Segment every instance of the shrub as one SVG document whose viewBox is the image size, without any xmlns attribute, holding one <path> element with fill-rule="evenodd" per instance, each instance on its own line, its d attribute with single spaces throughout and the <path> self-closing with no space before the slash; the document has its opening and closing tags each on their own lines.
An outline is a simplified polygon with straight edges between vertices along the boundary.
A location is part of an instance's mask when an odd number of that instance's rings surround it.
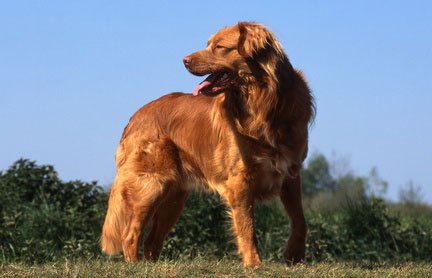
<svg viewBox="0 0 432 278">
<path fill-rule="evenodd" d="M 63 257 L 97 257 L 101 255 L 99 240 L 107 207 L 108 193 L 103 191 L 95 182 L 87 183 L 80 181 L 63 182 L 58 177 L 57 173 L 51 165 L 39 166 L 34 162 L 22 159 L 12 165 L 5 173 L 0 172 L 0 261 L 47 262 Z M 426 212 L 419 217 L 403 216 L 390 212 L 383 200 L 372 198 L 352 201 L 339 211 L 307 210 L 305 214 L 309 230 L 307 238 L 307 259 L 313 261 L 358 260 L 376 262 L 395 260 L 401 261 L 414 260 L 432 261 L 432 215 Z M 162 256 L 169 259 L 181 256 L 192 258 L 198 255 L 211 256 L 219 258 L 235 254 L 236 248 L 234 244 L 227 208 L 216 194 L 202 191 L 191 192 L 181 217 L 165 242 Z M 278 201 L 265 205 L 258 203 L 255 210 L 256 220 L 256 230 L 261 255 L 264 260 L 281 260 L 281 252 L 289 236 L 290 225 L 282 205 Z"/>
<path fill-rule="evenodd" d="M 219 196 L 213 193 L 204 191 L 191 192 L 179 221 L 170 233 L 164 245 L 164 249 L 162 255 L 167 258 L 171 258 L 180 256 L 193 258 L 197 255 L 211 256 L 220 258 L 224 256 L 233 256 L 236 252 L 236 248 L 228 210 Z M 260 253 L 263 259 L 268 260 L 281 259 L 283 249 L 289 235 L 290 228 L 288 219 L 280 202 L 273 202 L 268 204 L 257 204 L 255 211 L 256 228 L 256 232 L 259 243 Z"/>
<path fill-rule="evenodd" d="M 371 199 L 349 206 L 347 210 L 336 213 L 326 213 L 312 212 L 308 213 L 309 233 L 307 243 L 309 258 L 313 260 L 357 260 L 377 262 L 394 260 L 398 261 L 417 260 L 431 260 L 432 244 L 432 227 L 430 217 L 421 222 L 413 218 L 401 218 L 392 215 L 381 199 Z"/>
<path fill-rule="evenodd" d="M 172 258 L 180 256 L 193 258 L 199 254 L 209 256 L 219 257 L 232 253 L 235 248 L 229 228 L 229 218 L 226 207 L 218 195 L 203 191 L 191 192 L 185 207 L 179 220 L 170 233 L 165 241 L 162 256 Z"/>
<path fill-rule="evenodd" d="M 0 228 L 0 255 L 3 261 L 20 260 L 30 262 L 41 262 L 55 259 L 63 255 L 72 256 L 93 256 L 99 254 L 99 239 L 103 218 L 106 211 L 107 195 L 95 182 L 89 183 L 78 181 L 62 182 L 58 177 L 57 173 L 51 165 L 39 166 L 33 161 L 22 159 L 16 162 L 4 173 L 0 172 Z"/>
</svg>

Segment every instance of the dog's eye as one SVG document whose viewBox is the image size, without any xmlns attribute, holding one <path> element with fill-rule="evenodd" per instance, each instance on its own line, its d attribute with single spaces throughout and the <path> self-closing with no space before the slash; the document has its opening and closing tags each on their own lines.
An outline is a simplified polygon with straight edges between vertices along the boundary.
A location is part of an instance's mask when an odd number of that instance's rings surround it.
<svg viewBox="0 0 432 278">
<path fill-rule="evenodd" d="M 223 49 L 227 47 L 220 45 L 216 45 L 217 50 L 218 49 Z"/>
</svg>

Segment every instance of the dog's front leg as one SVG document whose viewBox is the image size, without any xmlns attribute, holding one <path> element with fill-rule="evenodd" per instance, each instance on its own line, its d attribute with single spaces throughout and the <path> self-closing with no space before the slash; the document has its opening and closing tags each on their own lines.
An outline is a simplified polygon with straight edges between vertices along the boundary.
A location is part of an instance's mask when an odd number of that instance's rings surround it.
<svg viewBox="0 0 432 278">
<path fill-rule="evenodd" d="M 283 256 L 287 264 L 290 265 L 300 262 L 304 260 L 305 252 L 305 243 L 307 228 L 303 212 L 301 196 L 301 179 L 299 175 L 294 179 L 289 179 L 285 180 L 282 186 L 280 197 L 281 200 L 291 221 L 291 233 L 287 244 L 283 252 Z"/>
<path fill-rule="evenodd" d="M 228 188 L 232 189 L 224 196 L 226 198 L 231 209 L 233 223 L 238 249 L 243 261 L 243 266 L 254 267 L 263 265 L 260 259 L 257 246 L 257 239 L 255 234 L 254 217 L 254 199 L 248 187 L 242 182 L 240 185 L 239 183 L 232 185 Z"/>
</svg>

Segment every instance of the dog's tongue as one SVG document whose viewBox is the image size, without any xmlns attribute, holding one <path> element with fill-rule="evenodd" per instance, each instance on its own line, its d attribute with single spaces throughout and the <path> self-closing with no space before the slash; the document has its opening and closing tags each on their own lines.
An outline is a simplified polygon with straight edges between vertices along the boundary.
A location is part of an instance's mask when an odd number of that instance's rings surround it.
<svg viewBox="0 0 432 278">
<path fill-rule="evenodd" d="M 215 78 L 213 74 L 210 75 L 194 89 L 193 94 L 194 96 L 198 96 L 201 90 L 206 87 L 212 84 Z"/>
<path fill-rule="evenodd" d="M 206 80 L 205 80 L 202 82 L 194 89 L 193 94 L 194 96 L 198 96 L 200 91 L 205 87 L 211 84 L 212 83 Z"/>
</svg>

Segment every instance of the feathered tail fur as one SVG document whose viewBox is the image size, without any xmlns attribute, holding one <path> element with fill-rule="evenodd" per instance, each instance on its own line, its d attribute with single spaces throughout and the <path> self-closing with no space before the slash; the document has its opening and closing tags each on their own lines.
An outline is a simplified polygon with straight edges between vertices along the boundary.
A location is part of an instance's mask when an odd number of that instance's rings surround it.
<svg viewBox="0 0 432 278">
<path fill-rule="evenodd" d="M 126 225 L 125 220 L 126 207 L 126 203 L 121 193 L 119 186 L 115 181 L 113 186 L 111 190 L 109 201 L 109 205 L 107 213 L 103 227 L 102 237 L 101 241 L 102 251 L 109 255 L 113 255 L 117 254 L 122 251 L 122 233 Z"/>
</svg>

